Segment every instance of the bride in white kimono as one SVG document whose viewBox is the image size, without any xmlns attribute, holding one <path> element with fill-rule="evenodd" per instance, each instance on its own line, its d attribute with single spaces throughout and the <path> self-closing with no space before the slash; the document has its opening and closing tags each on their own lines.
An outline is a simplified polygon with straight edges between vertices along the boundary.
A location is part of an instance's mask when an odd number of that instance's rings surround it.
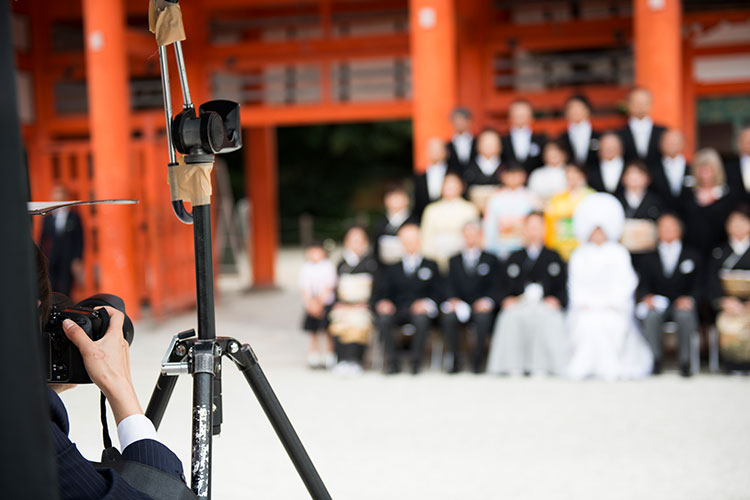
<svg viewBox="0 0 750 500">
<path fill-rule="evenodd" d="M 594 377 L 609 380 L 644 377 L 650 374 L 653 361 L 650 349 L 638 330 L 634 317 L 634 295 L 638 282 L 628 251 L 618 241 L 621 235 L 624 222 L 624 214 L 621 204 L 610 194 L 598 193 L 589 196 L 576 208 L 573 221 L 575 234 L 581 244 L 572 254 L 569 265 L 569 312 L 568 317 L 572 354 L 567 372 L 569 377 L 576 379 Z"/>
</svg>

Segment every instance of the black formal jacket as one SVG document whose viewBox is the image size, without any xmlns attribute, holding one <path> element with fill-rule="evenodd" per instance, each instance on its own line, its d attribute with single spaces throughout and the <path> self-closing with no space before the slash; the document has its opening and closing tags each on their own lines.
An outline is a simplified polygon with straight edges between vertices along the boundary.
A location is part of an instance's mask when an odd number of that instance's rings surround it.
<svg viewBox="0 0 750 500">
<path fill-rule="evenodd" d="M 645 158 L 639 156 L 637 150 L 632 132 L 627 122 L 624 127 L 617 132 L 620 137 L 623 145 L 623 154 L 626 162 L 637 159 L 644 161 L 647 165 L 652 166 L 660 162 L 662 156 L 660 150 L 660 142 L 662 134 L 667 130 L 664 126 L 653 124 L 649 142 L 647 154 Z"/>
<path fill-rule="evenodd" d="M 530 261 L 525 248 L 511 253 L 504 265 L 501 300 L 510 296 L 518 296 L 523 294 L 526 286 L 532 283 L 540 284 L 544 291 L 544 297 L 556 297 L 564 308 L 567 304 L 567 269 L 565 263 L 556 251 L 543 247 L 536 261 Z"/>
<path fill-rule="evenodd" d="M 501 265 L 497 257 L 489 253 L 482 251 L 474 267 L 468 270 L 461 253 L 452 257 L 449 262 L 448 281 L 446 287 L 446 298 L 457 298 L 471 305 L 480 298 L 490 298 L 498 305 L 502 294 L 500 285 L 501 273 Z"/>
<path fill-rule="evenodd" d="M 739 157 L 733 157 L 724 163 L 728 186 L 736 201 L 743 203 L 750 204 L 750 192 L 745 188 L 743 180 L 740 159 Z"/>
<path fill-rule="evenodd" d="M 453 140 L 446 142 L 446 147 L 448 151 L 448 167 L 454 171 L 463 174 L 470 163 L 473 161 L 477 154 L 476 145 L 476 136 L 474 136 L 472 140 L 470 154 L 468 161 L 464 163 L 459 160 Z"/>
<path fill-rule="evenodd" d="M 75 211 L 69 210 L 64 229 L 58 234 L 56 230 L 54 213 L 46 216 L 43 221 L 39 244 L 43 254 L 48 257 L 50 280 L 54 291 L 68 295 L 72 286 L 73 277 L 71 267 L 73 260 L 82 259 L 83 249 L 83 231 L 80 217 Z"/>
<path fill-rule="evenodd" d="M 701 299 L 703 286 L 703 268 L 700 254 L 695 250 L 683 245 L 678 262 L 671 276 L 666 276 L 660 254 L 657 250 L 641 255 L 637 262 L 636 270 L 639 276 L 639 284 L 637 294 L 639 300 L 648 295 L 661 295 L 672 301 L 681 296 L 691 296 L 697 305 Z"/>
<path fill-rule="evenodd" d="M 432 299 L 437 305 L 445 299 L 444 288 L 437 264 L 431 260 L 423 258 L 421 263 L 412 275 L 407 275 L 404 270 L 403 262 L 384 266 L 378 276 L 372 302 L 374 306 L 378 301 L 386 299 L 392 301 L 398 310 L 409 309 L 413 302 L 419 299 Z"/>
<path fill-rule="evenodd" d="M 531 173 L 535 169 L 541 167 L 544 163 L 542 154 L 544 146 L 547 141 L 546 135 L 542 134 L 532 134 L 529 154 L 524 161 L 519 161 L 513 148 L 513 143 L 509 134 L 502 137 L 502 162 L 506 164 L 520 164 L 525 168 L 527 173 Z"/>
<path fill-rule="evenodd" d="M 386 215 L 380 218 L 374 226 L 374 229 L 372 235 L 372 240 L 373 255 L 378 263 L 380 263 L 379 238 L 385 235 L 392 236 L 396 236 L 400 228 L 407 224 L 420 224 L 420 219 L 412 212 L 403 223 L 397 226 L 391 225 Z"/>
<path fill-rule="evenodd" d="M 686 244 L 699 251 L 704 261 L 708 261 L 710 254 L 714 248 L 726 242 L 727 238 L 725 227 L 726 221 L 735 203 L 735 199 L 729 191 L 725 189 L 725 195 L 708 206 L 701 206 L 697 203 L 694 192 L 690 190 L 685 197 L 683 212 L 685 216 L 685 234 L 684 239 Z"/>
<path fill-rule="evenodd" d="M 646 219 L 656 221 L 664 211 L 664 204 L 660 196 L 649 189 L 647 190 L 638 207 L 632 207 L 627 203 L 624 189 L 620 189 L 615 195 L 622 205 L 625 212 L 625 217 L 629 219 Z"/>
<path fill-rule="evenodd" d="M 587 169 L 591 169 L 599 165 L 598 153 L 599 149 L 599 141 L 601 134 L 595 130 L 592 129 L 591 137 L 590 139 L 588 155 L 584 165 Z M 568 156 L 569 162 L 576 162 L 576 158 L 572 147 L 572 143 L 568 132 L 567 130 L 561 134 L 558 139 Z"/>
<path fill-rule="evenodd" d="M 58 482 L 61 500 L 69 499 L 82 500 L 151 500 L 151 497 L 134 489 L 121 477 L 110 468 L 91 463 L 83 457 L 68 437 L 69 427 L 68 416 L 62 401 L 54 391 L 48 388 L 50 408 L 50 423 L 56 455 Z M 184 482 L 182 465 L 177 456 L 164 445 L 154 440 L 146 439 L 134 442 L 122 451 L 122 459 L 137 462 L 159 469 Z"/>
<path fill-rule="evenodd" d="M 603 192 L 615 195 L 623 190 L 622 179 L 625 169 L 625 165 L 624 165 L 618 181 L 616 189 L 613 192 L 607 191 L 604 185 L 603 177 L 601 171 L 601 166 L 598 159 L 596 165 L 588 166 L 586 171 L 587 183 L 591 188 L 599 192 Z"/>
<path fill-rule="evenodd" d="M 742 256 L 735 254 L 730 245 L 726 243 L 721 246 L 716 248 L 712 252 L 708 265 L 707 282 L 707 297 L 718 310 L 718 300 L 727 295 L 724 290 L 721 280 L 720 273 L 723 270 L 750 270 L 750 250 L 746 251 Z"/>
<path fill-rule="evenodd" d="M 663 161 L 660 157 L 658 161 L 649 165 L 649 170 L 651 174 L 651 183 L 650 187 L 652 191 L 659 195 L 664 204 L 665 208 L 677 213 L 684 218 L 685 214 L 684 211 L 688 197 L 692 196 L 692 185 L 694 181 L 690 173 L 690 165 L 686 163 L 685 175 L 683 179 L 682 187 L 680 192 L 676 197 L 672 193 L 671 188 L 663 166 Z"/>
<path fill-rule="evenodd" d="M 491 175 L 486 175 L 480 168 L 475 160 L 470 163 L 464 172 L 464 180 L 467 192 L 472 186 L 479 185 L 501 185 L 500 174 L 504 167 L 501 157 L 501 161 L 494 173 Z"/>
</svg>

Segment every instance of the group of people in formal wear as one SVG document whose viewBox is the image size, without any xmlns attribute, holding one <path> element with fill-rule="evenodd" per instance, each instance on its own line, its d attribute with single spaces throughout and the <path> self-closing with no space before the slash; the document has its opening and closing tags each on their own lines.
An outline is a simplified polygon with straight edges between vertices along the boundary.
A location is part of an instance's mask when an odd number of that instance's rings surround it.
<svg viewBox="0 0 750 500">
<path fill-rule="evenodd" d="M 627 97 L 628 122 L 618 131 L 597 131 L 590 122 L 591 106 L 583 95 L 570 96 L 563 108 L 568 127 L 557 139 L 534 132 L 534 110 L 529 102 L 517 99 L 508 109 L 509 133 L 504 136 L 489 128 L 473 136 L 470 112 L 458 107 L 451 116 L 454 133 L 448 142 L 436 137 L 427 143 L 428 166 L 412 180 L 413 190 L 396 183 L 384 193 L 385 215 L 371 231 L 356 225 L 345 233 L 342 260 L 336 268 L 320 244 L 309 246 L 301 278 L 306 313 L 305 330 L 311 333 L 310 366 L 327 366 L 343 374 L 361 373 L 368 348 L 381 354 L 384 373 L 399 373 L 405 363 L 412 374 L 422 370 L 432 338 L 441 338 L 442 368 L 451 374 L 464 370 L 512 376 L 537 375 L 614 380 L 643 377 L 662 372 L 665 358 L 664 331 L 675 330 L 677 340 L 676 361 L 680 374 L 687 377 L 696 372 L 700 334 L 716 326 L 722 365 L 729 370 L 748 371 L 750 361 L 750 127 L 739 131 L 736 157 L 724 160 L 714 149 L 705 148 L 688 155 L 682 133 L 651 121 L 652 96 L 647 88 L 632 88 Z"/>
</svg>

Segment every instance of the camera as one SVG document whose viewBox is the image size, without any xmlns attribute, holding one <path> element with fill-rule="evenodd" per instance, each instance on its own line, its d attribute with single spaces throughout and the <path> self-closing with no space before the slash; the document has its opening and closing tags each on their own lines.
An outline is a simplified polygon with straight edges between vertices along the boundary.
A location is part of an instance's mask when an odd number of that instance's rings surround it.
<svg viewBox="0 0 750 500">
<path fill-rule="evenodd" d="M 106 332 L 109 325 L 109 315 L 105 309 L 95 309 L 101 306 L 111 306 L 125 314 L 125 308 L 124 301 L 119 297 L 109 294 L 98 294 L 90 297 L 74 305 L 70 305 L 69 299 L 63 295 L 55 294 L 47 323 L 43 326 L 43 344 L 46 361 L 46 379 L 50 383 L 84 384 L 92 382 L 85 368 L 82 357 L 78 349 L 66 336 L 63 329 L 63 321 L 68 318 L 78 324 L 89 337 L 95 341 L 101 339 Z M 125 315 L 123 326 L 123 334 L 128 344 L 132 344 L 134 333 L 132 321 Z"/>
</svg>

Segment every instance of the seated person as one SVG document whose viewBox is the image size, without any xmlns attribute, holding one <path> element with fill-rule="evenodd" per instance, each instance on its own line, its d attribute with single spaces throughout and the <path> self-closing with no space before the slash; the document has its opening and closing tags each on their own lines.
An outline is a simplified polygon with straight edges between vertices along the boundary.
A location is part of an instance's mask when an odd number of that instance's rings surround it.
<svg viewBox="0 0 750 500">
<path fill-rule="evenodd" d="M 729 238 L 728 242 L 714 250 L 709 264 L 708 281 L 708 297 L 718 314 L 716 324 L 719 335 L 719 346 L 721 358 L 725 368 L 731 371 L 735 370 L 746 371 L 750 370 L 750 290 L 750 208 L 743 204 L 733 209 L 726 223 L 726 228 Z"/>
<path fill-rule="evenodd" d="M 81 353 L 87 373 L 109 402 L 117 427 L 122 459 L 141 463 L 166 473 L 185 483 L 181 461 L 159 440 L 154 425 L 143 413 L 130 375 L 128 343 L 123 341 L 123 313 L 111 307 L 106 307 L 111 322 L 103 338 L 93 342 L 80 327 L 70 320 L 66 320 L 63 325 L 65 334 Z M 57 465 L 58 487 L 61 499 L 73 499 L 96 500 L 106 498 L 151 499 L 151 497 L 135 489 L 111 468 L 90 462 L 83 457 L 68 437 L 69 421 L 65 407 L 58 394 L 76 386 L 65 384 L 49 384 L 50 424 Z M 51 307 L 51 288 L 48 275 L 46 260 L 38 249 L 36 259 L 41 318 L 44 323 Z"/>
<path fill-rule="evenodd" d="M 366 231 L 361 226 L 353 226 L 348 229 L 344 238 L 342 259 L 337 267 L 338 281 L 335 301 L 331 311 L 329 331 L 334 338 L 337 362 L 334 372 L 344 375 L 356 375 L 362 373 L 362 363 L 373 325 L 372 318 L 369 306 L 374 278 L 377 271 L 377 262 L 369 253 L 369 241 Z"/>
<path fill-rule="evenodd" d="M 422 356 L 432 320 L 438 316 L 438 304 L 441 300 L 441 287 L 439 271 L 436 263 L 423 257 L 421 251 L 419 227 L 414 224 L 406 224 L 399 231 L 398 236 L 405 253 L 398 263 L 386 266 L 379 275 L 373 298 L 381 340 L 384 346 L 386 374 L 392 374 L 400 372 L 400 364 L 396 347 L 396 335 L 395 326 L 410 325 L 413 329 L 413 337 L 411 341 L 411 365 L 412 373 L 417 374 L 421 368 Z"/>
<path fill-rule="evenodd" d="M 535 211 L 526 217 L 524 224 L 524 248 L 511 254 L 505 265 L 502 289 L 501 311 L 496 324 L 491 346 L 487 372 L 517 376 L 527 373 L 543 375 L 550 374 L 561 374 L 565 366 L 567 343 L 563 311 L 567 301 L 565 264 L 557 253 L 544 246 L 544 220 L 542 214 Z"/>
<path fill-rule="evenodd" d="M 387 187 L 384 197 L 385 215 L 375 223 L 372 241 L 373 245 L 373 253 L 379 265 L 390 264 L 400 261 L 402 250 L 397 235 L 399 229 L 406 224 L 418 224 L 419 222 L 410 209 L 410 202 L 409 195 L 401 185 L 394 184 Z"/>
<path fill-rule="evenodd" d="M 571 254 L 578 244 L 573 229 L 573 215 L 577 207 L 583 199 L 594 192 L 586 183 L 586 177 L 584 168 L 576 164 L 570 164 L 565 167 L 566 189 L 551 198 L 544 211 L 546 226 L 546 234 L 545 245 L 558 252 L 565 261 L 569 260 Z"/>
<path fill-rule="evenodd" d="M 459 349 L 459 331 L 462 324 L 473 323 L 476 334 L 471 362 L 472 371 L 479 374 L 483 368 L 486 345 L 491 331 L 500 292 L 499 285 L 500 264 L 495 256 L 482 250 L 482 235 L 480 222 L 476 220 L 465 224 L 462 231 L 465 244 L 462 251 L 450 259 L 448 278 L 446 285 L 448 299 L 441 304 L 441 323 L 449 356 L 447 367 L 449 373 L 458 373 L 461 367 Z"/>
<path fill-rule="evenodd" d="M 653 358 L 648 345 L 637 330 L 633 315 L 635 291 L 638 283 L 629 253 L 618 241 L 621 235 L 625 216 L 621 204 L 613 196 L 603 193 L 596 193 L 589 196 L 579 205 L 574 216 L 574 230 L 581 244 L 572 254 L 568 268 L 569 290 L 568 324 L 572 349 L 572 356 L 567 369 L 568 375 L 574 379 L 593 377 L 611 380 L 642 377 L 651 373 Z"/>
<path fill-rule="evenodd" d="M 442 194 L 443 183 L 445 176 L 449 169 L 446 162 L 447 156 L 447 150 L 444 142 L 439 138 L 435 137 L 428 140 L 426 151 L 428 163 L 424 173 L 415 176 L 414 181 L 414 215 L 417 220 L 421 220 L 424 209 L 427 205 L 440 199 Z"/>
<path fill-rule="evenodd" d="M 566 180 L 565 169 L 567 162 L 567 155 L 565 151 L 559 143 L 555 141 L 551 141 L 545 144 L 543 154 L 544 166 L 532 171 L 528 179 L 528 189 L 538 197 L 545 206 L 553 196 L 566 190 Z"/>
<path fill-rule="evenodd" d="M 656 248 L 656 221 L 663 210 L 663 204 L 660 197 L 649 189 L 650 179 L 650 174 L 645 164 L 637 159 L 626 164 L 622 179 L 623 188 L 616 196 L 623 206 L 626 218 L 623 232 L 622 243 L 631 253 L 634 257 L 635 264 L 639 256 Z"/>
<path fill-rule="evenodd" d="M 667 321 L 674 321 L 677 325 L 680 371 L 683 376 L 691 376 L 690 358 L 692 337 L 698 329 L 697 305 L 701 297 L 702 274 L 700 256 L 695 250 L 684 246 L 682 242 L 682 224 L 675 214 L 665 213 L 658 220 L 658 245 L 656 251 L 644 254 L 637 262 L 636 267 L 640 280 L 638 291 L 639 302 L 636 309 L 636 314 L 643 322 L 644 334 L 651 347 L 654 358 L 653 374 L 661 374 L 662 364 L 663 325 Z"/>
<path fill-rule="evenodd" d="M 480 215 L 475 205 L 462 197 L 464 185 L 461 177 L 454 173 L 449 173 L 445 176 L 441 199 L 430 204 L 426 207 L 421 223 L 422 245 L 424 256 L 437 262 L 442 273 L 448 272 L 448 259 L 457 253 L 463 247 L 463 240 L 461 234 L 462 229 L 467 222 L 477 220 Z"/>
<path fill-rule="evenodd" d="M 538 208 L 539 200 L 525 187 L 526 173 L 523 167 L 519 165 L 510 165 L 500 174 L 504 186 L 489 199 L 483 221 L 483 225 L 485 240 L 485 249 L 502 259 L 506 258 L 510 253 L 521 248 L 522 244 L 522 229 L 525 216 Z"/>
<path fill-rule="evenodd" d="M 502 149 L 500 135 L 493 129 L 487 129 L 480 133 L 477 139 L 477 154 L 463 172 L 468 199 L 477 205 L 478 209 L 483 212 L 489 197 L 500 184 L 500 174 L 503 169 L 501 157 Z"/>
</svg>

